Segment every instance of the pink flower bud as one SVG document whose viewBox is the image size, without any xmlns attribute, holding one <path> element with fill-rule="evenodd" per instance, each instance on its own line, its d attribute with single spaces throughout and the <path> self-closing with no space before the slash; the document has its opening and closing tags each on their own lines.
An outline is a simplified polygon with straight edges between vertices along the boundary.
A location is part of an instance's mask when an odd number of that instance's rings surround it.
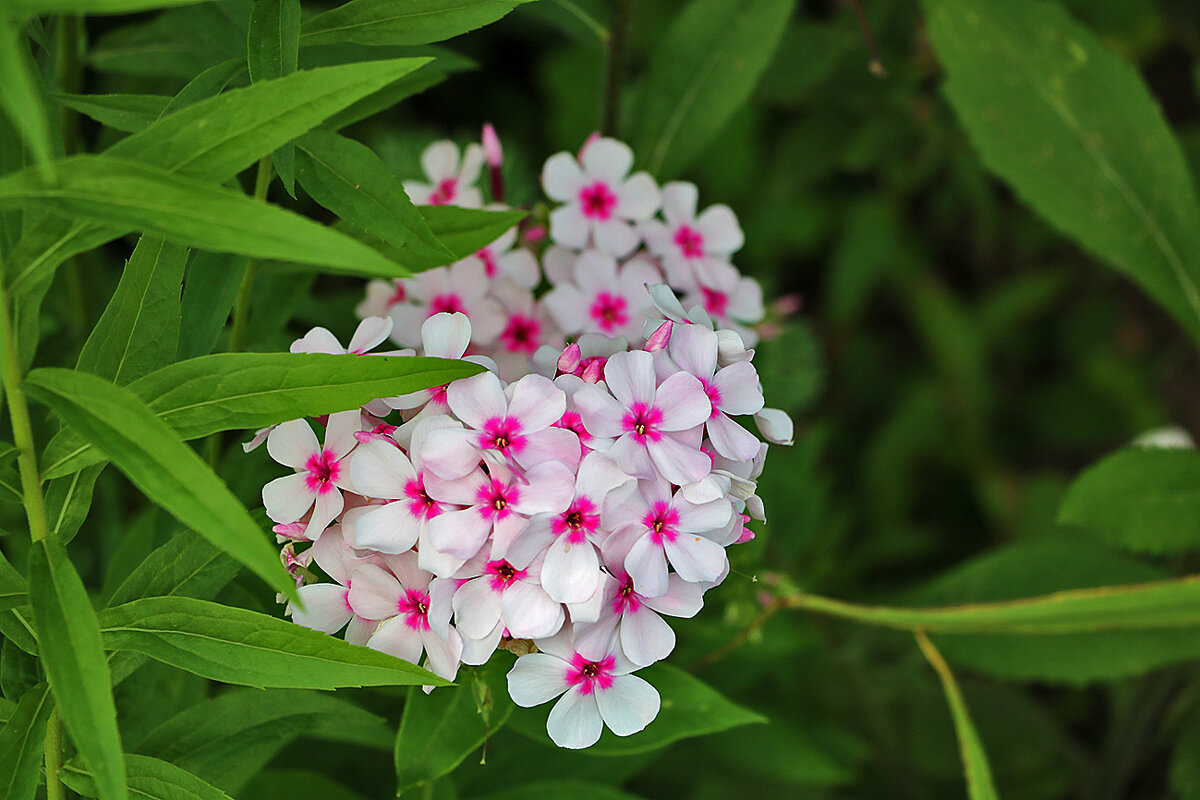
<svg viewBox="0 0 1200 800">
<path fill-rule="evenodd" d="M 651 335 L 647 340 L 644 350 L 648 352 L 654 352 L 665 348 L 670 340 L 673 324 L 669 319 L 662 323 Z"/>
<path fill-rule="evenodd" d="M 482 130 L 482 142 L 488 166 L 493 168 L 497 168 L 501 166 L 503 159 L 503 154 L 500 142 L 493 126 L 489 123 L 485 123 Z"/>
<path fill-rule="evenodd" d="M 546 238 L 547 231 L 546 226 L 536 225 L 530 227 L 524 231 L 523 238 L 527 244 L 533 244 L 541 241 Z"/>
<path fill-rule="evenodd" d="M 306 529 L 306 524 L 299 522 L 292 522 L 294 523 L 277 524 L 272 527 L 272 530 L 280 539 L 305 540 L 304 534 Z"/>
<path fill-rule="evenodd" d="M 581 378 L 588 383 L 599 383 L 603 378 L 603 373 L 606 359 L 600 358 L 593 358 L 585 365 Z"/>
<path fill-rule="evenodd" d="M 582 359 L 580 344 L 574 343 L 564 349 L 557 362 L 557 368 L 559 372 L 566 374 L 574 374 L 579 367 Z"/>
</svg>

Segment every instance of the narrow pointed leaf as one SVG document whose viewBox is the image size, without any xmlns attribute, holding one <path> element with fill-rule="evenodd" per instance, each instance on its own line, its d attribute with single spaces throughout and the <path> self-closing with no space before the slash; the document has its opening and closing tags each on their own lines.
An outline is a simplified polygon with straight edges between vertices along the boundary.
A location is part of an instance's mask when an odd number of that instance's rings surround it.
<svg viewBox="0 0 1200 800">
<path fill-rule="evenodd" d="M 345 687 L 397 685 L 448 685 L 447 681 L 405 661 L 268 615 L 191 598 L 144 598 L 101 612 L 106 647 L 115 650 L 131 650 L 212 680 L 260 688 L 331 689 Z"/>
<path fill-rule="evenodd" d="M 6 610 L 28 602 L 28 584 L 26 580 L 14 566 L 0 553 L 0 611 Z"/>
<path fill-rule="evenodd" d="M 184 360 L 206 355 L 212 352 L 231 312 L 245 271 L 246 259 L 233 255 L 203 251 L 195 254 L 190 262 L 181 300 L 181 324 L 177 359 Z"/>
<path fill-rule="evenodd" d="M 187 525 L 242 562 L 276 589 L 294 595 L 295 586 L 256 523 L 217 475 L 160 419 L 133 392 L 88 374 L 44 367 L 29 373 L 25 385 L 30 395 L 52 407 L 66 423 L 75 428 L 110 458 L 147 496 Z"/>
<path fill-rule="evenodd" d="M 45 501 L 50 534 L 61 539 L 65 544 L 69 544 L 78 532 L 90 511 L 95 485 L 106 464 L 96 463 L 85 467 L 75 473 L 48 480 L 45 487 Z M 63 432 L 72 430 L 66 427 Z"/>
<path fill-rule="evenodd" d="M 127 796 L 123 755 L 103 643 L 91 601 L 61 542 L 55 538 L 47 538 L 33 544 L 30 554 L 30 594 L 41 659 L 63 721 L 83 759 L 95 776 L 100 797 L 104 800 L 125 800 Z"/>
<path fill-rule="evenodd" d="M 106 126 L 119 131 L 130 133 L 141 130 L 151 125 L 163 112 L 172 98 L 159 95 L 116 94 L 104 95 L 52 94 L 52 97 L 61 104 L 89 117 Z"/>
<path fill-rule="evenodd" d="M 131 797 L 149 800 L 232 800 L 224 792 L 174 764 L 144 755 L 127 754 L 125 758 L 127 767 L 127 779 Z M 81 766 L 67 765 L 61 774 L 64 783 L 75 792 L 87 797 L 98 797 L 97 789 L 93 775 Z"/>
<path fill-rule="evenodd" d="M 247 61 L 252 84 L 279 78 L 297 71 L 299 58 L 300 0 L 256 0 L 251 12 L 247 43 Z M 295 153 L 293 144 L 289 143 L 282 146 L 273 153 L 272 158 L 276 171 L 289 194 L 295 198 Z"/>
<path fill-rule="evenodd" d="M 39 781 L 46 724 L 53 706 L 53 698 L 47 685 L 43 683 L 30 689 L 23 694 L 16 709 L 0 731 L 0 796 L 9 800 L 33 800 Z"/>
<path fill-rule="evenodd" d="M 48 170 L 53 154 L 47 113 L 42 94 L 23 32 L 22 17 L 0 15 L 0 107 L 7 115 L 26 143 L 36 162 Z"/>
<path fill-rule="evenodd" d="M 10 10 L 19 15 L 31 15 L 74 13 L 94 15 L 111 14 L 121 14 L 195 4 L 204 0 L 5 0 Z"/>
<path fill-rule="evenodd" d="M 442 41 L 494 22 L 528 0 L 352 0 L 338 7 L 309 19 L 302 27 L 302 42 L 307 45 L 347 42 L 370 45 L 416 45 Z"/>
</svg>

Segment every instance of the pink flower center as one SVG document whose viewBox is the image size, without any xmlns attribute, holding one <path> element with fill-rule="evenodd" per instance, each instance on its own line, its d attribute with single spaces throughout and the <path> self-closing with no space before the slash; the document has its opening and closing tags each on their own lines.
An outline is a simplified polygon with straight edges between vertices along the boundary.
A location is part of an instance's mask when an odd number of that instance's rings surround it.
<svg viewBox="0 0 1200 800">
<path fill-rule="evenodd" d="M 498 450 L 507 457 L 523 448 L 526 437 L 521 434 L 521 426 L 518 420 L 506 418 L 491 418 L 485 421 L 483 431 L 479 437 L 479 445 L 484 448 Z"/>
<path fill-rule="evenodd" d="M 479 488 L 476 497 L 476 504 L 482 518 L 496 521 L 503 520 L 513 512 L 510 506 L 519 501 L 519 491 L 516 487 L 503 484 L 493 479 Z"/>
<path fill-rule="evenodd" d="M 566 676 L 567 682 L 572 686 L 580 686 L 580 694 L 592 694 L 596 689 L 605 690 L 612 686 L 614 677 L 612 673 L 615 666 L 615 657 L 610 655 L 599 661 L 590 661 L 580 654 L 575 652 Z"/>
<path fill-rule="evenodd" d="M 484 568 L 484 574 L 488 577 L 489 585 L 496 593 L 502 593 L 516 581 L 527 576 L 527 570 L 519 570 L 505 560 L 489 561 Z"/>
<path fill-rule="evenodd" d="M 673 238 L 674 242 L 678 247 L 685 258 L 698 258 L 704 255 L 702 234 L 697 230 L 682 224 L 677 230 Z"/>
<path fill-rule="evenodd" d="M 604 332 L 610 332 L 618 327 L 626 324 L 629 320 L 629 315 L 627 311 L 627 300 L 621 296 L 602 292 L 597 295 L 590 309 L 590 314 Z"/>
<path fill-rule="evenodd" d="M 607 220 L 611 217 L 617 203 L 617 197 L 604 182 L 598 181 L 580 190 L 579 197 L 582 212 L 588 219 Z"/>
<path fill-rule="evenodd" d="M 428 520 L 439 515 L 442 510 L 439 504 L 429 496 L 423 484 L 423 474 L 419 474 L 416 478 L 411 480 L 406 484 L 404 492 L 408 500 L 410 511 L 415 518 Z"/>
<path fill-rule="evenodd" d="M 428 621 L 428 615 L 430 599 L 428 594 L 410 590 L 400 598 L 397 605 L 399 614 L 403 616 L 407 625 L 413 630 L 422 631 L 430 631 L 430 625 Z"/>
<path fill-rule="evenodd" d="M 614 613 L 619 615 L 638 611 L 642 605 L 641 596 L 635 592 L 631 578 L 625 576 L 620 588 L 612 602 L 612 606 Z M 620 579 L 621 575 L 616 576 Z"/>
<path fill-rule="evenodd" d="M 704 309 L 711 315 L 717 317 L 725 317 L 729 302 L 728 294 L 704 287 L 701 287 L 704 299 Z"/>
<path fill-rule="evenodd" d="M 322 496 L 333 488 L 333 482 L 338 478 L 340 471 L 340 465 L 334 452 L 329 450 L 324 450 L 314 454 L 305 462 L 306 476 L 306 485 L 309 491 Z"/>
<path fill-rule="evenodd" d="M 651 541 L 656 544 L 661 545 L 664 541 L 673 542 L 678 534 L 677 528 L 679 521 L 678 511 L 673 508 L 666 501 L 657 501 L 648 514 L 643 518 L 642 522 L 650 531 Z"/>
<path fill-rule="evenodd" d="M 721 394 L 719 388 L 714 384 L 706 380 L 701 379 L 704 390 L 710 401 L 712 407 L 710 419 L 717 417 L 720 413 L 719 407 L 721 402 Z"/>
<path fill-rule="evenodd" d="M 447 178 L 440 181 L 436 186 L 431 193 L 428 201 L 430 205 L 447 205 L 453 201 L 457 193 L 457 178 Z"/>
<path fill-rule="evenodd" d="M 583 544 L 589 535 L 594 533 L 599 529 L 600 517 L 594 503 L 587 497 L 581 496 L 576 498 L 566 512 L 553 520 L 552 525 L 553 532 L 558 535 L 566 535 L 567 542 L 573 545 Z"/>
<path fill-rule="evenodd" d="M 443 407 L 447 407 L 447 392 L 448 384 L 444 384 L 433 388 L 429 390 L 430 394 L 430 400 L 429 402 L 437 404 Z"/>
<path fill-rule="evenodd" d="M 498 263 L 496 258 L 490 248 L 485 247 L 477 252 L 476 255 L 483 263 L 485 267 L 485 272 L 488 278 L 495 278 L 498 272 Z"/>
<path fill-rule="evenodd" d="M 459 297 L 455 294 L 435 295 L 431 300 L 429 308 L 429 316 L 439 313 L 466 313 Z"/>
<path fill-rule="evenodd" d="M 511 352 L 521 352 L 532 353 L 538 349 L 540 326 L 536 319 L 517 314 L 513 314 L 510 318 L 505 328 L 500 335 L 505 344 L 506 349 Z"/>
<path fill-rule="evenodd" d="M 385 306 L 389 309 L 394 306 L 405 301 L 407 297 L 407 293 L 405 287 L 401 281 L 397 280 L 395 283 L 395 289 L 393 293 L 388 299 Z"/>
<path fill-rule="evenodd" d="M 553 427 L 563 428 L 575 432 L 583 444 L 590 441 L 592 437 L 586 430 L 583 424 L 581 416 L 577 411 L 566 411 L 557 423 L 553 423 Z"/>
<path fill-rule="evenodd" d="M 626 431 L 632 433 L 639 443 L 656 442 L 661 438 L 660 426 L 664 415 L 658 408 L 636 401 L 631 407 L 623 419 L 623 426 Z"/>
</svg>

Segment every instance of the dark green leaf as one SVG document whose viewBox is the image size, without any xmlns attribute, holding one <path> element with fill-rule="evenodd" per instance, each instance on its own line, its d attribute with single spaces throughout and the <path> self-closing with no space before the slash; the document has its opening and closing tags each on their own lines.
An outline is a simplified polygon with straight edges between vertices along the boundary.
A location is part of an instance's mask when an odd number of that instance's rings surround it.
<svg viewBox="0 0 1200 800">
<path fill-rule="evenodd" d="M 212 355 L 173 364 L 134 382 L 128 387 L 185 441 L 225 430 L 253 429 L 297 418 L 347 410 L 381 397 L 391 397 L 446 383 L 478 373 L 481 368 L 469 362 L 427 358 L 374 356 L 368 358 L 321 354 L 269 354 L 235 353 Z M 103 458 L 77 435 L 64 434 L 52 441 L 43 460 L 46 476 L 62 475 Z"/>
<path fill-rule="evenodd" d="M 0 632 L 4 637 L 6 645 L 10 643 L 20 651 L 31 656 L 36 656 L 38 652 L 37 642 L 35 638 L 31 612 L 29 606 L 22 606 L 8 611 L 0 612 Z"/>
<path fill-rule="evenodd" d="M 1170 785 L 1178 793 L 1181 800 L 1198 800 L 1200 796 L 1200 717 L 1194 709 L 1183 724 L 1182 730 L 1175 743 L 1170 772 Z"/>
<path fill-rule="evenodd" d="M 0 14 L 0 107 L 8 116 L 27 144 L 36 162 L 51 170 L 50 164 L 53 154 L 49 124 L 40 86 L 24 35 L 21 16 L 10 17 Z"/>
<path fill-rule="evenodd" d="M 415 272 L 440 266 L 471 255 L 490 244 L 529 214 L 521 210 L 488 211 L 447 206 L 422 206 L 417 208 L 436 239 L 454 254 L 455 258 L 448 261 L 443 257 L 429 257 L 426 247 L 416 250 L 409 246 L 394 248 L 376 237 L 358 233 L 357 229 L 349 228 L 344 231 L 352 236 L 357 234 L 393 259 Z"/>
<path fill-rule="evenodd" d="M 660 180 L 673 178 L 689 165 L 747 99 L 770 60 L 795 4 L 787 0 L 693 0 L 671 25 L 664 40 L 656 44 L 640 95 L 641 105 L 626 120 L 626 128 L 640 162 Z"/>
<path fill-rule="evenodd" d="M 125 756 L 129 791 L 132 798 L 146 798 L 150 800 L 230 800 L 228 795 L 178 766 L 149 756 L 129 754 Z M 88 797 L 98 797 L 94 779 L 89 771 L 68 764 L 60 775 L 64 783 L 75 792 Z"/>
<path fill-rule="evenodd" d="M 6 0 L 6 11 L 14 12 L 16 16 L 50 14 L 76 13 L 93 15 L 110 14 L 121 14 L 162 8 L 172 6 L 190 5 L 204 0 Z"/>
<path fill-rule="evenodd" d="M 28 601 L 28 583 L 16 568 L 11 565 L 0 551 L 0 610 L 6 610 L 22 604 Z"/>
<path fill-rule="evenodd" d="M 535 797 L 539 800 L 640 800 L 638 796 L 601 784 L 577 780 L 557 780 L 537 782 L 516 786 L 482 796 L 477 800 L 519 800 Z"/>
<path fill-rule="evenodd" d="M 105 641 L 110 650 L 132 650 L 209 679 L 255 687 L 330 689 L 348 686 L 413 685 L 447 685 L 447 681 L 401 659 L 338 639 L 275 617 L 192 598 L 144 598 L 102 612 Z"/>
<path fill-rule="evenodd" d="M 248 34 L 247 60 L 252 84 L 279 78 L 295 72 L 298 67 L 301 11 L 299 0 L 256 0 L 251 13 Z M 274 152 L 272 159 L 276 171 L 289 194 L 295 198 L 295 174 L 294 147 L 290 142 Z"/>
<path fill-rule="evenodd" d="M 9 800 L 33 800 L 39 781 L 46 724 L 54 705 L 52 696 L 47 685 L 43 683 L 32 688 L 23 694 L 15 711 L 0 732 L 0 796 Z"/>
<path fill-rule="evenodd" d="M 294 769 L 271 769 L 260 772 L 249 781 L 242 792 L 244 797 L 252 797 L 256 800 L 290 800 L 302 796 L 318 797 L 322 800 L 366 800 L 363 796 L 348 789 L 326 776 L 314 771 Z"/>
<path fill-rule="evenodd" d="M 235 301 L 245 271 L 246 259 L 229 254 L 221 254 L 201 251 L 193 255 L 184 285 L 181 307 L 182 318 L 177 359 L 185 360 L 211 353 L 225 325 Z"/>
<path fill-rule="evenodd" d="M 204 539 L 190 532 L 181 532 L 156 549 L 117 587 L 109 601 L 110 605 L 124 604 L 143 597 L 180 596 L 208 599 L 213 596 L 235 576 L 239 569 L 238 563 Z"/>
<path fill-rule="evenodd" d="M 129 133 L 140 131 L 155 121 L 164 111 L 171 100 L 170 97 L 155 95 L 114 94 L 106 95 L 89 95 L 51 94 L 53 98 L 63 105 L 85 115 L 110 128 Z"/>
<path fill-rule="evenodd" d="M 415 45 L 442 41 L 494 22 L 528 0 L 351 0 L 338 7 L 307 20 L 302 27 L 302 40 L 305 45 L 351 42 L 369 45 Z"/>
<path fill-rule="evenodd" d="M 78 472 L 51 479 L 45 484 L 44 494 L 50 533 L 68 543 L 75 537 L 90 511 L 95 484 L 104 468 L 104 463 L 83 466 Z"/>
<path fill-rule="evenodd" d="M 125 784 L 125 768 L 103 643 L 91 601 L 60 540 L 52 537 L 34 543 L 30 552 L 30 594 L 42 662 L 64 723 L 83 759 L 95 776 L 100 796 L 105 800 L 125 800 L 128 796 Z"/>
<path fill-rule="evenodd" d="M 292 595 L 295 585 L 246 509 L 203 461 L 131 391 L 87 374 L 43 367 L 28 374 L 25 385 L 30 394 L 55 409 L 62 418 L 98 447 L 149 497 L 187 525 L 242 562 L 274 587 Z"/>
</svg>

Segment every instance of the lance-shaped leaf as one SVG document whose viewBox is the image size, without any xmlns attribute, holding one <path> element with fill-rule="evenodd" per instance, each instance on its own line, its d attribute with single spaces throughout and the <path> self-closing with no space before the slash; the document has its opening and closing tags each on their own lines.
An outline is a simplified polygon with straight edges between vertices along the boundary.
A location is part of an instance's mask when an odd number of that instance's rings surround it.
<svg viewBox="0 0 1200 800">
<path fill-rule="evenodd" d="M 247 62 L 252 84 L 279 78 L 297 71 L 299 58 L 300 0 L 257 0 L 251 11 L 247 41 Z M 273 164 L 287 192 L 295 198 L 295 153 L 293 144 L 287 143 L 272 153 Z"/>
<path fill-rule="evenodd" d="M 50 95 L 59 103 L 91 118 L 104 125 L 119 131 L 130 133 L 142 130 L 154 122 L 164 111 L 171 99 L 167 96 L 155 95 L 121 94 L 100 95 L 56 94 Z"/>
<path fill-rule="evenodd" d="M 269 354 L 235 353 L 211 355 L 172 364 L 131 383 L 129 387 L 158 417 L 186 441 L 222 431 L 254 429 L 293 419 L 347 410 L 381 397 L 392 397 L 451 382 L 481 372 L 481 367 L 465 361 L 419 357 L 351 356 L 320 354 Z M 103 459 L 81 436 L 65 432 L 52 440 L 42 459 L 47 477 L 60 476 Z"/>
<path fill-rule="evenodd" d="M 174 6 L 192 5 L 204 0 L 6 0 L 6 10 L 13 12 L 19 16 L 72 13 L 95 15 L 122 14 L 158 9 Z"/>
<path fill-rule="evenodd" d="M 448 685 L 448 681 L 403 660 L 274 617 L 192 598 L 145 598 L 103 611 L 101 617 L 106 646 L 115 650 L 131 650 L 212 680 L 262 688 L 334 689 L 344 687 L 399 685 Z"/>
<path fill-rule="evenodd" d="M 29 394 L 53 408 L 61 418 L 95 445 L 150 498 L 181 521 L 242 562 L 278 590 L 293 595 L 296 587 L 253 519 L 220 478 L 187 445 L 132 392 L 89 374 L 45 367 L 31 372 L 24 383 Z"/>
<path fill-rule="evenodd" d="M 514 8 L 531 0 L 352 0 L 335 8 L 311 18 L 302 26 L 302 42 L 307 45 L 347 42 L 370 45 L 416 45 L 442 41 L 494 22 L 507 14 Z"/>
<path fill-rule="evenodd" d="M 150 800 L 232 800 L 224 792 L 176 765 L 148 756 L 127 753 L 126 758 L 128 788 L 133 796 Z M 93 774 L 81 766 L 67 764 L 61 773 L 61 780 L 75 792 L 86 797 L 99 797 Z"/>
<path fill-rule="evenodd" d="M 414 248 L 407 244 L 396 248 L 381 239 L 352 226 L 341 226 L 348 235 L 358 237 L 414 272 L 434 268 L 471 255 L 490 244 L 528 215 L 525 211 L 516 210 L 494 211 L 442 206 L 420 206 L 419 211 L 437 240 L 454 254 L 454 259 L 430 254 L 427 247 Z"/>
<path fill-rule="evenodd" d="M 46 109 L 23 31 L 22 16 L 0 14 L 0 106 L 20 133 L 38 163 L 49 170 L 53 152 Z"/>
<path fill-rule="evenodd" d="M 1200 207 L 1182 150 L 1137 69 L 1070 18 L 1061 4 L 1023 0 L 925 0 L 929 37 L 947 74 L 944 90 L 986 166 L 1009 183 L 1043 218 L 1134 279 L 1196 335 L 1200 337 Z"/>
<path fill-rule="evenodd" d="M 25 692 L 12 715 L 0 730 L 0 796 L 10 800 L 33 800 L 38 785 L 46 724 L 53 706 L 53 698 L 47 685 L 42 683 Z"/>
<path fill-rule="evenodd" d="M 30 594 L 41 659 L 63 721 L 83 759 L 96 777 L 97 787 L 103 800 L 126 800 L 127 795 L 123 754 L 105 654 L 96 616 L 89 597 L 60 540 L 50 537 L 34 543 L 30 552 Z"/>
<path fill-rule="evenodd" d="M 28 599 L 28 584 L 26 580 L 14 566 L 0 553 L 0 611 L 12 608 L 25 603 Z"/>
<path fill-rule="evenodd" d="M 101 226 L 136 230 L 186 245 L 266 259 L 274 259 L 318 265 L 327 270 L 367 276 L 400 277 L 408 272 L 367 245 L 283 208 L 236 192 L 140 163 L 103 156 L 78 156 L 56 162 L 61 171 L 60 180 L 49 182 L 34 168 L 0 179 L 0 207 L 40 208 L 63 217 L 89 220 Z"/>
</svg>

